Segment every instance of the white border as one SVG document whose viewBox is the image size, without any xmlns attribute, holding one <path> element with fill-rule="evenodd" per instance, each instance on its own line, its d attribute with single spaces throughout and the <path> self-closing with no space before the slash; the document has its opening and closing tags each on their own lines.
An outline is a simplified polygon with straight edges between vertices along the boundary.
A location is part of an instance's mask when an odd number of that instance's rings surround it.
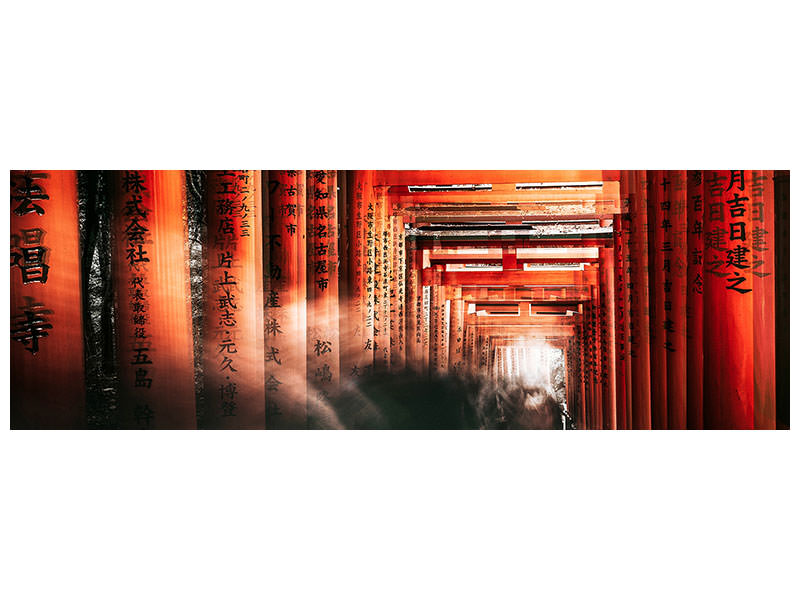
<svg viewBox="0 0 800 600">
<path fill-rule="evenodd" d="M 5 591 L 6 598 L 309 598 L 514 597 L 796 598 L 798 437 L 794 432 L 631 432 L 627 433 L 443 432 L 247 433 L 9 432 L 6 401 L 0 438 Z M 98 2 L 27 2 L 5 6 L 0 42 L 6 65 L 2 162 L 4 180 L 10 168 L 220 168 L 237 165 L 264 168 L 537 168 L 791 168 L 797 153 L 795 29 L 781 2 L 673 2 L 646 8 L 641 2 L 549 3 L 520 10 L 517 3 L 407 1 L 382 5 L 373 2 L 189 3 L 145 1 L 115 5 Z"/>
</svg>

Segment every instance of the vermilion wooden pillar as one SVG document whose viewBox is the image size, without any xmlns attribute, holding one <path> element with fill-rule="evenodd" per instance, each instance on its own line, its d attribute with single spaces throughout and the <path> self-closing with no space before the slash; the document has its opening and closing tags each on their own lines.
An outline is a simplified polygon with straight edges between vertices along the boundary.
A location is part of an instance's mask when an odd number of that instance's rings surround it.
<svg viewBox="0 0 800 600">
<path fill-rule="evenodd" d="M 422 285 L 422 345 L 421 349 L 422 365 L 422 373 L 426 375 L 430 373 L 431 364 L 430 359 L 430 349 L 433 342 L 431 335 L 431 304 L 432 290 L 430 285 Z M 485 368 L 485 358 L 483 365 Z"/>
<path fill-rule="evenodd" d="M 468 373 L 473 374 L 477 372 L 477 343 L 476 316 L 474 312 L 465 314 L 466 343 L 465 346 L 465 362 Z"/>
<path fill-rule="evenodd" d="M 390 304 L 390 363 L 393 371 L 403 371 L 406 366 L 406 292 L 405 286 L 406 276 L 405 272 L 406 264 L 405 231 L 403 219 L 399 216 L 391 215 L 390 220 L 392 231 L 392 250 Z"/>
<path fill-rule="evenodd" d="M 449 357 L 450 320 L 449 301 L 446 295 L 446 288 L 441 283 L 441 275 L 444 267 L 437 264 L 435 276 L 434 285 L 432 285 L 431 298 L 430 327 L 431 331 L 430 342 L 430 373 L 447 374 Z"/>
<path fill-rule="evenodd" d="M 594 337 L 594 328 L 593 307 L 591 303 L 586 306 L 586 312 L 584 316 L 584 342 L 586 355 L 585 366 L 585 381 L 586 419 L 585 423 L 587 429 L 597 429 L 596 382 L 597 378 L 596 365 L 596 346 Z"/>
<path fill-rule="evenodd" d="M 592 427 L 599 430 L 604 428 L 605 419 L 604 412 L 604 397 L 603 370 L 605 359 L 603 353 L 605 349 L 602 342 L 601 320 L 602 304 L 600 297 L 600 282 L 597 278 L 592 285 L 592 333 L 593 355 L 593 413 Z"/>
<path fill-rule="evenodd" d="M 370 183 L 370 187 L 363 190 L 367 201 L 365 249 L 366 285 L 362 293 L 362 304 L 365 308 L 365 318 L 364 323 L 366 340 L 364 348 L 366 355 L 366 366 L 370 371 L 374 369 L 375 363 L 376 331 L 377 331 L 376 316 L 377 284 L 378 277 L 377 264 L 377 258 L 379 254 L 379 234 L 377 230 L 378 223 L 377 200 L 374 186 Z"/>
<path fill-rule="evenodd" d="M 687 262 L 688 255 L 686 238 L 687 208 L 686 171 L 668 171 L 667 176 L 668 187 L 665 193 L 664 201 L 668 203 L 667 217 L 669 221 L 669 228 L 665 229 L 664 266 L 669 266 L 669 271 L 665 273 L 665 287 L 668 282 L 670 287 L 665 288 L 665 320 L 664 327 L 666 344 L 668 428 L 673 429 L 687 429 L 686 330 Z"/>
<path fill-rule="evenodd" d="M 472 332 L 473 332 L 471 353 L 473 366 L 473 372 L 478 375 L 482 375 L 481 370 L 483 365 L 482 348 L 483 340 L 481 327 L 477 318 L 473 314 L 474 324 L 472 327 Z"/>
<path fill-rule="evenodd" d="M 334 426 L 329 420 L 329 400 L 338 390 L 340 375 L 338 275 L 338 235 L 336 171 L 332 170 L 307 171 L 307 189 L 308 197 L 307 224 L 308 250 L 307 289 L 309 412 L 309 416 L 322 426 Z"/>
<path fill-rule="evenodd" d="M 630 209 L 632 178 L 629 171 L 620 171 L 620 201 L 622 213 L 620 217 L 619 234 L 615 241 L 615 267 L 619 272 L 616 282 L 618 290 L 617 296 L 620 300 L 616 308 L 617 321 L 620 327 L 617 333 L 617 349 L 619 362 L 619 354 L 622 354 L 622 372 L 617 381 L 618 389 L 618 398 L 621 398 L 624 415 L 618 412 L 618 428 L 633 429 L 632 406 L 632 374 L 630 350 L 631 332 L 631 304 L 632 270 L 630 262 L 630 230 L 631 226 Z"/>
<path fill-rule="evenodd" d="M 667 406 L 667 369 L 666 360 L 667 348 L 665 303 L 667 302 L 666 291 L 671 285 L 671 280 L 665 276 L 669 273 L 665 267 L 670 259 L 669 253 L 665 249 L 665 231 L 669 228 L 668 195 L 667 188 L 669 184 L 668 174 L 664 171 L 647 171 L 648 196 L 650 279 L 650 362 L 652 425 L 653 429 L 664 429 L 668 427 Z"/>
<path fill-rule="evenodd" d="M 594 417 L 594 381 L 595 377 L 593 373 L 594 367 L 594 347 L 592 331 L 592 315 L 591 302 L 586 302 L 584 308 L 582 327 L 583 366 L 584 410 L 583 408 L 584 426 L 587 429 L 593 429 Z"/>
<path fill-rule="evenodd" d="M 257 429 L 266 427 L 263 272 L 261 172 L 256 170 L 208 171 L 206 187 L 207 221 L 207 239 L 205 247 L 204 321 L 203 363 L 206 404 L 205 426 L 209 428 L 238 429 Z"/>
<path fill-rule="evenodd" d="M 576 320 L 575 331 L 576 379 L 576 409 L 575 413 L 576 427 L 579 429 L 586 429 L 585 422 L 585 352 L 583 328 L 583 314 L 579 313 Z"/>
<path fill-rule="evenodd" d="M 565 391 L 567 410 L 574 420 L 575 414 L 574 384 L 575 386 L 574 371 L 575 367 L 574 348 L 573 340 L 571 338 L 563 341 L 562 348 L 564 353 L 563 358 Z"/>
<path fill-rule="evenodd" d="M 464 373 L 464 314 L 465 310 L 461 287 L 457 287 L 452 289 L 450 293 L 451 301 L 450 320 L 451 324 L 450 329 L 449 354 L 448 369 L 457 373 Z"/>
<path fill-rule="evenodd" d="M 625 300 L 627 296 L 625 281 L 623 254 L 624 240 L 622 228 L 623 215 L 614 215 L 614 290 L 615 294 L 614 317 L 615 333 L 614 337 L 615 355 L 616 388 L 615 409 L 618 429 L 628 429 L 626 393 L 627 359 L 626 355 L 627 325 Z M 621 176 L 621 194 L 624 198 L 627 194 L 626 175 L 624 171 Z"/>
<path fill-rule="evenodd" d="M 441 326 L 443 319 L 441 313 L 444 309 L 443 305 L 445 301 L 444 294 L 441 283 L 442 265 L 436 265 L 431 268 L 432 276 L 430 289 L 429 330 L 430 328 L 429 349 L 429 373 L 434 374 L 440 372 L 441 366 L 441 356 L 442 346 L 441 341 L 442 335 Z"/>
<path fill-rule="evenodd" d="M 586 418 L 586 380 L 585 357 L 584 328 L 582 321 L 576 325 L 576 332 L 575 341 L 576 345 L 577 369 L 578 380 L 576 385 L 577 391 L 577 400 L 578 404 L 575 415 L 578 429 L 587 429 Z"/>
<path fill-rule="evenodd" d="M 346 352 L 348 372 L 342 372 L 342 376 L 359 377 L 371 370 L 373 362 L 374 328 L 375 237 L 375 218 L 373 194 L 373 179 L 374 171 L 349 171 L 348 176 L 348 190 L 349 206 L 348 219 L 350 235 L 349 256 L 350 267 L 348 272 L 350 288 L 349 317 L 349 326 L 341 340 L 342 352 Z"/>
<path fill-rule="evenodd" d="M 271 429 L 294 429 L 305 428 L 307 424 L 307 406 L 306 277 L 307 273 L 306 220 L 306 172 L 302 170 L 269 171 L 268 195 L 269 207 L 269 220 L 264 229 L 264 246 L 267 263 L 264 270 L 268 284 L 264 291 L 264 351 L 265 383 L 267 398 L 267 427 Z"/>
<path fill-rule="evenodd" d="M 603 359 L 603 429 L 617 429 L 617 374 L 616 369 L 617 363 L 615 341 L 616 336 L 615 309 L 614 254 L 614 248 L 600 248 L 601 274 L 600 288 L 602 292 L 601 297 L 601 335 Z"/>
<path fill-rule="evenodd" d="M 374 188 L 375 198 L 375 281 L 374 308 L 374 363 L 376 369 L 388 370 L 391 356 L 390 351 L 391 265 L 391 227 L 389 219 L 388 197 L 386 188 L 382 186 Z"/>
<path fill-rule="evenodd" d="M 196 427 L 193 353 L 187 240 L 185 178 L 184 171 L 134 171 L 116 171 L 113 176 L 113 245 L 112 268 L 116 305 L 120 397 L 118 405 L 118 420 L 121 427 L 171 429 Z"/>
<path fill-rule="evenodd" d="M 570 379 L 571 399 L 569 410 L 572 417 L 574 426 L 580 429 L 580 360 L 578 351 L 579 337 L 576 335 L 570 338 L 570 356 L 569 363 L 571 371 Z"/>
<path fill-rule="evenodd" d="M 747 189 L 744 171 L 706 171 L 704 175 L 705 199 L 704 229 L 705 235 L 704 325 L 704 424 L 707 429 L 751 429 L 754 425 L 753 346 L 753 258 L 751 242 L 754 231 L 752 217 L 753 205 L 751 190 Z"/>
<path fill-rule="evenodd" d="M 623 245 L 622 260 L 624 276 L 624 286 L 623 291 L 624 305 L 622 309 L 625 317 L 623 334 L 625 346 L 625 381 L 624 385 L 625 403 L 625 429 L 633 429 L 633 399 L 632 386 L 633 382 L 631 348 L 631 325 L 630 321 L 632 308 L 631 303 L 631 277 L 632 271 L 630 263 L 630 220 L 628 214 L 623 221 Z"/>
<path fill-rule="evenodd" d="M 11 235 L 10 304 L 11 330 L 10 365 L 10 424 L 13 429 L 66 428 L 86 427 L 85 409 L 84 361 L 78 219 L 77 175 L 75 171 L 10 171 L 10 222 Z"/>
<path fill-rule="evenodd" d="M 485 358 L 483 355 L 484 339 L 483 332 L 484 328 L 479 317 L 474 312 L 473 316 L 474 322 L 474 336 L 472 353 L 473 351 L 474 372 L 478 374 L 482 375 L 482 368 L 484 364 Z"/>
<path fill-rule="evenodd" d="M 631 266 L 630 309 L 630 329 L 629 350 L 631 370 L 632 426 L 635 429 L 651 429 L 651 398 L 649 316 L 650 293 L 649 288 L 649 274 L 648 211 L 647 180 L 645 171 L 631 171 L 629 188 L 631 222 L 629 248 L 629 262 Z"/>
<path fill-rule="evenodd" d="M 703 423 L 703 253 L 704 249 L 703 226 L 704 195 L 703 186 L 703 171 L 694 170 L 687 173 L 687 267 L 686 316 L 687 326 L 686 330 L 687 358 L 686 362 L 687 384 L 687 428 L 692 429 L 703 429 Z"/>
<path fill-rule="evenodd" d="M 773 224 L 775 215 L 774 202 L 773 171 L 747 171 L 745 176 L 748 181 L 752 205 L 752 231 L 750 237 L 752 256 L 754 329 L 754 426 L 757 429 L 776 429 L 775 316 L 775 241 Z"/>
<path fill-rule="evenodd" d="M 409 240 L 407 260 L 407 303 L 408 309 L 407 332 L 407 366 L 419 374 L 423 369 L 423 336 L 424 332 L 423 321 L 423 297 L 421 279 L 422 257 L 422 250 L 416 248 L 416 240 Z"/>
</svg>

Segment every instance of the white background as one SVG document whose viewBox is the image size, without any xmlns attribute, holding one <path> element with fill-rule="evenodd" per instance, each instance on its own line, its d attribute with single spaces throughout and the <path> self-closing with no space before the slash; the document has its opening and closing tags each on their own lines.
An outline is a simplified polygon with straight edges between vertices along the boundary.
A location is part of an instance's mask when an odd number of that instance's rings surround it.
<svg viewBox="0 0 800 600">
<path fill-rule="evenodd" d="M 0 576 L 5 598 L 90 599 L 199 598 L 797 598 L 798 435 L 788 432 L 9 432 L 7 400 L 0 432 Z M 3 8 L 2 177 L 12 168 L 118 169 L 122 168 L 551 169 L 736 168 L 791 169 L 797 158 L 796 18 L 782 2 L 639 2 L 549 2 L 546 6 L 506 2 L 218 2 L 160 2 L 16 2 Z"/>
</svg>

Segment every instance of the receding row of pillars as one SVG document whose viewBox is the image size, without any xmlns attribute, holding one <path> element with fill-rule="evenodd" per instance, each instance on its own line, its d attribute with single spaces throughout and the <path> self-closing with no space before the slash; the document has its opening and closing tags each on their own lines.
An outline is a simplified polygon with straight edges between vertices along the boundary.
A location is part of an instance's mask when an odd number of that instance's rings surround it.
<svg viewBox="0 0 800 600">
<path fill-rule="evenodd" d="M 496 373 L 498 349 L 512 343 L 513 335 L 467 311 L 466 287 L 453 283 L 440 265 L 423 265 L 423 248 L 412 238 L 407 240 L 404 216 L 394 213 L 387 188 L 377 184 L 371 171 L 208 171 L 205 189 L 207 224 L 203 258 L 203 423 L 196 420 L 184 171 L 119 171 L 111 174 L 113 239 L 112 266 L 119 379 L 118 422 L 129 428 L 296 428 L 333 425 L 327 407 L 344 383 L 380 371 Z M 772 428 L 788 425 L 788 382 L 775 366 L 786 338 L 776 326 L 776 281 L 787 282 L 788 173 L 767 171 L 621 171 L 620 180 L 621 213 L 613 216 L 614 238 L 600 245 L 596 268 L 590 269 L 578 313 L 558 327 L 535 334 L 565 352 L 568 405 L 581 428 Z M 12 172 L 11 360 L 12 364 L 12 427 L 85 427 L 85 398 L 76 171 Z"/>
</svg>

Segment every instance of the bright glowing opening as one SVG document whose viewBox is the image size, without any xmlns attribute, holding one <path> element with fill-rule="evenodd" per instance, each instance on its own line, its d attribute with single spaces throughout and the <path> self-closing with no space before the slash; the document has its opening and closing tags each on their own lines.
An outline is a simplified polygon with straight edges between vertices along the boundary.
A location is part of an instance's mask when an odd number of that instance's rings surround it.
<svg viewBox="0 0 800 600">
<path fill-rule="evenodd" d="M 542 340 L 531 339 L 524 342 L 508 345 L 498 346 L 495 355 L 495 374 L 498 379 L 514 379 L 527 386 L 539 386 L 554 390 L 558 385 L 558 379 L 563 376 L 563 351 Z M 559 376 L 559 369 L 562 374 Z"/>
</svg>

